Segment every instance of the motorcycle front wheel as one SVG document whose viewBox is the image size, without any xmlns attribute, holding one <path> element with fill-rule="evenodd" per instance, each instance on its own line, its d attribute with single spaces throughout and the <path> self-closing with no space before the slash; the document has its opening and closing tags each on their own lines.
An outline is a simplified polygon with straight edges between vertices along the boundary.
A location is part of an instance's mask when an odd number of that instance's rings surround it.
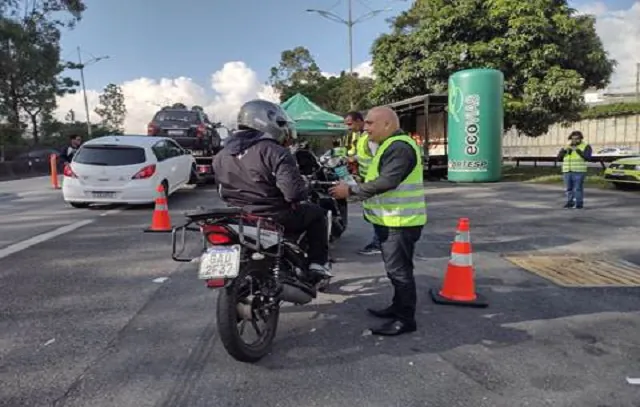
<svg viewBox="0 0 640 407">
<path fill-rule="evenodd" d="M 260 360 L 270 352 L 276 334 L 279 317 L 279 304 L 270 305 L 260 293 L 260 280 L 254 278 L 249 270 L 245 270 L 228 286 L 219 293 L 217 304 L 217 325 L 219 334 L 224 347 L 233 358 L 241 362 L 254 363 Z M 244 334 L 252 330 L 255 338 L 252 342 L 245 341 Z"/>
</svg>

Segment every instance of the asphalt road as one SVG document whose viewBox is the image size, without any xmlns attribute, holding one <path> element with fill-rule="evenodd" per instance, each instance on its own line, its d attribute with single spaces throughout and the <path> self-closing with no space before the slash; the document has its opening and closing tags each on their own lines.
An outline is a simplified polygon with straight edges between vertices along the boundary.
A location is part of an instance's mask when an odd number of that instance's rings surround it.
<svg viewBox="0 0 640 407">
<path fill-rule="evenodd" d="M 357 204 L 351 207 L 350 230 L 334 248 L 336 282 L 310 306 L 284 308 L 273 353 L 255 366 L 235 362 L 224 352 L 215 328 L 215 294 L 195 278 L 195 266 L 171 262 L 168 235 L 141 233 L 151 220 L 151 208 L 115 208 L 80 210 L 65 206 L 58 191 L 49 190 L 44 179 L 17 184 L 0 183 L 0 406 L 271 407 L 352 406 L 479 406 L 640 407 L 640 387 L 628 384 L 625 377 L 640 377 L 640 288 L 562 288 L 512 265 L 501 256 L 510 253 L 602 253 L 638 262 L 639 194 L 588 190 L 585 211 L 562 210 L 563 196 L 558 187 L 513 184 L 475 185 L 428 184 L 429 223 L 417 248 L 416 272 L 419 289 L 418 333 L 384 340 L 367 334 L 366 328 L 379 321 L 365 315 L 366 307 L 386 304 L 390 291 L 379 258 L 353 254 L 371 235 Z M 470 217 L 478 289 L 491 301 L 488 309 L 435 306 L 428 298 L 427 289 L 440 286 L 458 217 Z M 173 222 L 179 222 L 183 210 L 218 202 L 214 189 L 182 190 L 168 200 Z M 38 235 L 57 230 L 58 236 L 38 242 Z M 36 244 L 19 246 L 27 238 Z"/>
</svg>

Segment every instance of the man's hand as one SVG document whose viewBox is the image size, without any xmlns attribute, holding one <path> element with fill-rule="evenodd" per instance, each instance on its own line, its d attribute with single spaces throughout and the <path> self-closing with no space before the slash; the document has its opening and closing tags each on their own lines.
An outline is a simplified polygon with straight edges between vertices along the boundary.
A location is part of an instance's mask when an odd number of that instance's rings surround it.
<svg viewBox="0 0 640 407">
<path fill-rule="evenodd" d="M 339 184 L 329 189 L 329 192 L 334 198 L 339 199 L 343 199 L 347 198 L 350 194 L 350 190 L 348 185 L 344 182 L 340 182 Z"/>
</svg>

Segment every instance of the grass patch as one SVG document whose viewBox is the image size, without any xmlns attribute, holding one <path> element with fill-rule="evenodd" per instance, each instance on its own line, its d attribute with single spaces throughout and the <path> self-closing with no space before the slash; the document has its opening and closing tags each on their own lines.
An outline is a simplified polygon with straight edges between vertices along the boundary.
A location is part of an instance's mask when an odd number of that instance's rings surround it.
<svg viewBox="0 0 640 407">
<path fill-rule="evenodd" d="M 502 181 L 507 182 L 521 182 L 547 184 L 563 184 L 563 177 L 560 166 L 556 167 L 551 166 L 537 167 L 527 165 L 518 167 L 512 166 L 504 166 L 502 171 L 503 177 Z M 607 189 L 612 188 L 611 184 L 605 181 L 603 175 L 603 169 L 599 168 L 588 168 L 588 175 L 585 181 L 585 186 L 603 188 Z"/>
</svg>

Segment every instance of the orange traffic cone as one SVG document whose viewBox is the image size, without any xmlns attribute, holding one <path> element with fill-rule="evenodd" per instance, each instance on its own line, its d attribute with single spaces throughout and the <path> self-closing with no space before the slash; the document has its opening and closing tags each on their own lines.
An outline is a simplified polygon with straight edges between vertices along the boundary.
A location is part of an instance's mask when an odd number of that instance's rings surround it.
<svg viewBox="0 0 640 407">
<path fill-rule="evenodd" d="M 171 223 L 164 186 L 161 183 L 157 188 L 158 195 L 155 201 L 155 206 L 152 218 L 151 226 L 144 231 L 148 232 L 167 233 L 172 231 Z"/>
<path fill-rule="evenodd" d="M 448 263 L 443 284 L 441 290 L 431 289 L 431 295 L 432 299 L 435 303 L 447 305 L 458 305 L 476 307 L 487 307 L 488 303 L 485 298 L 476 292 L 474 278 L 474 271 L 472 259 L 472 250 L 470 240 L 469 218 L 461 218 L 459 221 L 455 239 L 452 245 L 451 257 Z"/>
</svg>

